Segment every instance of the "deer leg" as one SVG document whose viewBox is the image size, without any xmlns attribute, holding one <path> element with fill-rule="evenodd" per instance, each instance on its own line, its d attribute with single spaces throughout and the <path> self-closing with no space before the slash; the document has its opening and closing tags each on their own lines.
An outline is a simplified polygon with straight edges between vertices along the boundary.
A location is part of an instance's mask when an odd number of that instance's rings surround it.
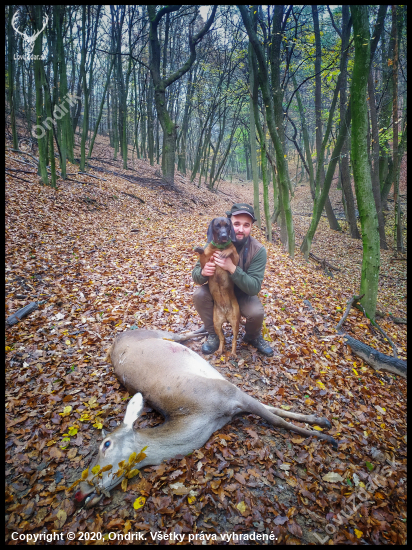
<svg viewBox="0 0 412 550">
<path fill-rule="evenodd" d="M 318 417 L 312 414 L 308 415 L 287 411 L 263 404 L 261 404 L 265 407 L 272 413 L 283 418 L 287 418 L 296 420 L 301 422 L 305 422 L 311 424 L 315 424 L 328 429 L 332 427 L 331 423 L 326 418 Z"/>
<path fill-rule="evenodd" d="M 266 406 L 250 396 L 242 392 L 243 396 L 242 401 L 243 412 L 248 413 L 256 414 L 276 427 L 287 429 L 295 432 L 306 437 L 314 436 L 327 441 L 332 444 L 335 449 L 337 449 L 338 445 L 337 441 L 332 437 L 321 432 L 314 431 L 299 427 L 287 422 L 280 417 L 269 410 L 275 408 Z M 305 415 L 298 415 L 304 418 Z M 292 413 L 296 415 L 298 413 Z"/>
</svg>

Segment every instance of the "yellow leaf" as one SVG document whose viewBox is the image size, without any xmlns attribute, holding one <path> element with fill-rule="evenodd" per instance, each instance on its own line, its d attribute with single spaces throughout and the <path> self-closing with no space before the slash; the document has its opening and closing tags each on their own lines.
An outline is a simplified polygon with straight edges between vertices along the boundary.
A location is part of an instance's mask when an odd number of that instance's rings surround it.
<svg viewBox="0 0 412 550">
<path fill-rule="evenodd" d="M 355 528 L 354 531 L 357 537 L 357 538 L 361 538 L 363 536 L 363 532 Z"/>
<path fill-rule="evenodd" d="M 132 452 L 130 456 L 129 455 L 128 463 L 131 464 L 135 463 L 135 461 L 137 456 L 136 452 Z"/>
<path fill-rule="evenodd" d="M 132 469 L 134 470 L 130 470 L 126 475 L 127 478 L 130 479 L 135 476 L 139 473 L 139 470 L 137 469 Z"/>
<path fill-rule="evenodd" d="M 365 488 L 365 486 L 364 482 L 361 482 L 360 480 L 359 485 L 360 486 L 363 488 Z"/>
<path fill-rule="evenodd" d="M 88 467 L 87 469 L 83 471 L 81 475 L 81 479 L 83 480 L 87 479 L 88 475 Z"/>
<path fill-rule="evenodd" d="M 246 510 L 246 505 L 244 501 L 240 501 L 236 506 L 237 509 L 243 514 Z"/>
<path fill-rule="evenodd" d="M 68 338 L 65 342 L 66 345 L 70 345 L 71 343 L 71 342 Z"/>
<path fill-rule="evenodd" d="M 78 432 L 78 428 L 74 426 L 73 427 L 69 427 L 68 431 L 68 435 L 71 436 L 73 436 L 77 434 Z"/>
<path fill-rule="evenodd" d="M 291 290 L 294 291 L 294 287 L 291 287 Z"/>
<path fill-rule="evenodd" d="M 137 510 L 143 507 L 146 501 L 145 497 L 141 496 L 136 499 L 133 504 L 134 509 Z"/>
<path fill-rule="evenodd" d="M 358 372 L 353 368 L 354 369 L 352 369 L 356 376 L 359 376 Z"/>
<path fill-rule="evenodd" d="M 317 380 L 317 383 L 322 390 L 326 388 L 326 386 L 319 380 Z"/>
<path fill-rule="evenodd" d="M 380 424 L 381 428 L 385 428 L 385 423 L 382 423 Z"/>
<path fill-rule="evenodd" d="M 124 478 L 121 483 L 121 487 L 124 492 L 126 491 L 127 487 L 127 478 Z"/>
<path fill-rule="evenodd" d="M 313 349 L 313 352 L 317 354 L 318 353 L 316 349 Z"/>
<path fill-rule="evenodd" d="M 291 406 L 287 405 L 281 405 L 281 409 L 282 408 L 285 410 L 290 410 L 291 408 Z"/>
<path fill-rule="evenodd" d="M 95 475 L 99 473 L 100 471 L 100 467 L 101 466 L 97 465 L 93 467 L 91 471 L 92 471 L 93 475 Z"/>
<path fill-rule="evenodd" d="M 316 425 L 314 425 L 313 428 L 318 431 L 322 431 L 324 430 L 320 427 Z"/>
<path fill-rule="evenodd" d="M 284 158 L 287 158 L 287 155 L 285 153 Z"/>
<path fill-rule="evenodd" d="M 130 520 L 127 520 L 125 523 L 123 531 L 126 535 L 130 529 L 131 529 L 132 525 Z"/>
<path fill-rule="evenodd" d="M 187 498 L 189 504 L 193 504 L 196 500 L 196 497 L 194 496 L 188 496 L 188 500 Z"/>
<path fill-rule="evenodd" d="M 93 427 L 95 427 L 100 430 L 103 428 L 103 424 L 101 422 L 97 421 L 96 422 L 94 425 L 93 423 Z"/>
<path fill-rule="evenodd" d="M 7 352 L 11 350 L 11 347 L 10 346 L 6 346 L 5 349 L 6 353 Z"/>
<path fill-rule="evenodd" d="M 341 310 L 341 307 L 340 306 L 336 306 L 337 311 L 338 310 Z"/>
<path fill-rule="evenodd" d="M 222 355 L 220 358 L 220 361 L 223 362 L 225 361 L 225 356 Z"/>
<path fill-rule="evenodd" d="M 105 472 L 111 469 L 112 469 L 112 465 L 110 464 L 105 466 L 101 469 L 101 472 Z"/>
<path fill-rule="evenodd" d="M 48 441 L 46 445 L 49 446 L 51 446 L 55 444 L 57 442 L 53 439 L 49 441 L 49 443 Z"/>
<path fill-rule="evenodd" d="M 69 414 L 72 410 L 72 406 L 66 406 L 64 409 L 63 413 L 66 415 Z"/>
<path fill-rule="evenodd" d="M 337 349 L 336 345 L 332 345 L 331 347 L 331 351 L 335 352 Z"/>
</svg>

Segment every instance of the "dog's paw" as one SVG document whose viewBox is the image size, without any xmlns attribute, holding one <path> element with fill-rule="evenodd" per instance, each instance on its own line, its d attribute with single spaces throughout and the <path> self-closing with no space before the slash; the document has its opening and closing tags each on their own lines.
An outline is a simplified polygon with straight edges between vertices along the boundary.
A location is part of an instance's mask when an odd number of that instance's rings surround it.
<svg viewBox="0 0 412 550">
<path fill-rule="evenodd" d="M 199 254 L 204 254 L 204 249 L 198 246 L 197 246 L 192 250 L 195 252 Z"/>
<path fill-rule="evenodd" d="M 220 253 L 220 258 L 225 259 L 231 256 L 233 252 L 232 250 L 222 250 Z"/>
</svg>

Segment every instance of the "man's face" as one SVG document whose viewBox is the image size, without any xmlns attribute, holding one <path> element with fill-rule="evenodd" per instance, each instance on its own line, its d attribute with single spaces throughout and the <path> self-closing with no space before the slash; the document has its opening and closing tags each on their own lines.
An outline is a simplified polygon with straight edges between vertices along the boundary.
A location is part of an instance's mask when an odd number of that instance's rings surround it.
<svg viewBox="0 0 412 550">
<path fill-rule="evenodd" d="M 251 217 L 246 214 L 241 214 L 237 215 L 232 215 L 231 219 L 235 232 L 237 241 L 241 241 L 242 239 L 246 239 L 250 234 L 253 222 Z"/>
</svg>

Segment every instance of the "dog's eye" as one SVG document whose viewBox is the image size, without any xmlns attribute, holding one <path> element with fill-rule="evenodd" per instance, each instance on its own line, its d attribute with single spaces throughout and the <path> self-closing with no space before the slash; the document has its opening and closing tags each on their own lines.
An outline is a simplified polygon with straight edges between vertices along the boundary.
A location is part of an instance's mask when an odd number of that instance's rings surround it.
<svg viewBox="0 0 412 550">
<path fill-rule="evenodd" d="M 110 445 L 110 441 L 106 441 L 104 444 L 104 448 L 107 449 Z"/>
</svg>

